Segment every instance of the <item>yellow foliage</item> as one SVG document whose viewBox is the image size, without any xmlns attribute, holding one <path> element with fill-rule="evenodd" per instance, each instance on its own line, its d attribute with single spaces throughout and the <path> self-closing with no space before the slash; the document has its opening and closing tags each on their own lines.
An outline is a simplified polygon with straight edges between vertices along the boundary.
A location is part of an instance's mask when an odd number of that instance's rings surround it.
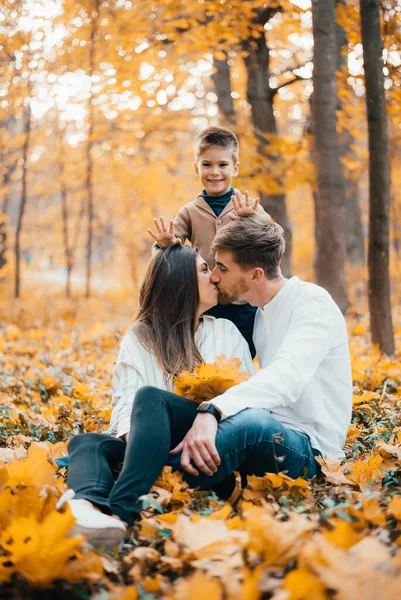
<svg viewBox="0 0 401 600">
<path fill-rule="evenodd" d="M 363 514 L 367 521 L 375 525 L 386 525 L 386 519 L 384 514 L 377 499 L 368 498 L 363 501 Z"/>
<path fill-rule="evenodd" d="M 326 600 L 327 596 L 325 593 L 325 587 L 319 578 L 311 574 L 309 571 L 301 569 L 296 569 L 291 571 L 286 575 L 283 583 L 283 587 L 289 594 L 288 600 Z"/>
<path fill-rule="evenodd" d="M 346 459 L 319 458 L 323 472 L 322 480 L 291 479 L 285 473 L 267 473 L 263 477 L 249 476 L 246 489 L 237 488 L 235 500 L 225 504 L 208 491 L 192 490 L 170 466 L 164 469 L 151 493 L 166 512 L 159 514 L 150 508 L 143 512 L 135 530 L 135 545 L 129 539 L 122 555 L 112 557 L 86 551 L 82 541 L 68 537 L 66 513 L 58 513 L 54 506 L 66 486 L 52 461 L 66 452 L 67 438 L 76 431 L 104 431 L 110 410 L 109 385 L 116 350 L 115 341 L 125 329 L 118 330 L 114 340 L 104 317 L 99 328 L 85 322 L 81 327 L 76 316 L 68 320 L 68 336 L 64 324 L 58 333 L 57 326 L 33 328 L 20 322 L 7 333 L 0 323 L 0 335 L 5 343 L 0 365 L 7 378 L 0 391 L 4 436 L 0 470 L 0 551 L 5 546 L 11 551 L 0 564 L 2 582 L 18 572 L 37 588 L 50 587 L 56 576 L 77 583 L 82 576 L 95 595 L 99 588 L 112 599 L 136 600 L 144 592 L 172 599 L 194 593 L 190 577 L 196 575 L 195 585 L 212 583 L 210 594 L 229 600 L 258 600 L 269 593 L 274 600 L 297 598 L 324 598 L 336 594 L 339 599 L 350 600 L 386 589 L 386 595 L 392 600 L 399 585 L 400 557 L 393 552 L 401 543 L 398 527 L 401 521 L 401 506 L 398 495 L 398 477 L 401 461 L 401 426 L 399 415 L 401 380 L 399 356 L 386 358 L 369 344 L 368 331 L 353 330 L 353 317 L 348 317 L 355 383 L 353 420 L 348 432 Z M 219 378 L 234 379 L 240 366 L 227 364 L 217 373 L 216 365 L 203 365 L 201 386 Z M 112 584 L 122 573 L 130 586 Z M 31 443 L 33 431 L 47 442 Z M 102 577 L 99 556 L 104 568 L 112 577 Z M 203 388 L 197 388 L 199 373 L 191 390 L 196 394 Z M 43 539 L 43 551 L 35 545 L 38 538 Z M 398 347 L 401 341 L 399 328 L 396 336 Z M 8 547 L 5 536 L 14 536 Z M 63 440 L 55 444 L 47 438 Z M 386 545 L 371 541 L 376 537 Z"/>
<path fill-rule="evenodd" d="M 388 506 L 388 510 L 389 514 L 393 515 L 397 520 L 401 521 L 401 497 L 399 496 L 394 496 L 391 500 Z"/>
<path fill-rule="evenodd" d="M 339 519 L 333 519 L 330 523 L 331 529 L 324 529 L 323 536 L 331 543 L 345 550 L 350 548 L 361 540 L 362 536 L 356 532 L 355 527 L 350 522 Z"/>
<path fill-rule="evenodd" d="M 350 473 L 349 478 L 363 490 L 367 486 L 380 479 L 381 479 L 381 475 L 380 466 L 383 460 L 380 454 L 373 454 L 373 455 L 364 459 L 358 460 L 350 466 Z"/>
<path fill-rule="evenodd" d="M 47 450 L 38 444 L 33 444 L 29 447 L 27 457 L 20 460 L 15 460 L 9 465 L 5 467 L 6 478 L 5 483 L 14 490 L 20 487 L 33 486 L 41 486 L 53 484 L 56 467 L 49 462 Z"/>
<path fill-rule="evenodd" d="M 239 371 L 240 365 L 240 359 L 234 359 L 228 360 L 223 354 L 217 358 L 215 363 L 207 364 L 202 364 L 194 368 L 194 372 L 184 371 L 174 379 L 175 393 L 188 399 L 199 403 L 205 400 L 209 400 L 223 393 L 228 389 L 248 379 L 250 374 Z"/>
<path fill-rule="evenodd" d="M 203 600 L 206 598 L 209 600 L 222 600 L 223 597 L 221 584 L 216 580 L 209 577 L 204 573 L 200 571 L 197 571 L 185 580 L 181 580 L 174 588 L 174 600 L 186 600 L 190 598 L 192 600 Z"/>
<path fill-rule="evenodd" d="M 53 511 L 45 517 L 42 522 L 38 522 L 34 516 L 14 518 L 0 536 L 0 547 L 3 554 L 0 564 L 0 581 L 7 582 L 14 573 L 21 573 L 34 585 L 40 587 L 47 587 L 54 581 L 58 579 L 65 579 L 72 582 L 83 577 L 87 576 L 88 572 L 103 573 L 99 558 L 82 550 L 82 537 L 66 537 L 76 521 L 69 510 L 62 513 Z"/>
</svg>

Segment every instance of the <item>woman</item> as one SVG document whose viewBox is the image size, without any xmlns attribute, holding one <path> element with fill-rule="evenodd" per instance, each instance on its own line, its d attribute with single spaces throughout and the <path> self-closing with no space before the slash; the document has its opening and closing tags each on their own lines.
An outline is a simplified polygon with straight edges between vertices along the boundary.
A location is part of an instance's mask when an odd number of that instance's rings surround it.
<svg viewBox="0 0 401 600">
<path fill-rule="evenodd" d="M 113 408 L 110 427 L 106 434 L 89 433 L 76 436 L 69 443 L 68 491 L 60 501 L 59 506 L 68 501 L 76 520 L 75 532 L 86 534 L 91 543 L 113 545 L 122 540 L 126 532 L 126 524 L 131 525 L 141 510 L 140 496 L 147 494 L 165 465 L 170 464 L 179 469 L 179 456 L 169 456 L 170 451 L 180 443 L 192 425 L 197 413 L 197 404 L 172 393 L 174 377 L 184 370 L 191 370 L 202 362 L 212 363 L 223 353 L 228 359 L 240 358 L 241 370 L 253 374 L 254 370 L 248 346 L 235 326 L 229 321 L 201 315 L 217 303 L 218 291 L 210 280 L 210 271 L 207 264 L 194 248 L 186 246 L 172 246 L 159 252 L 152 258 L 140 291 L 139 312 L 131 329 L 123 338 L 113 377 Z M 153 394 L 155 387 L 167 391 L 163 402 Z M 122 462 L 124 467 L 115 482 L 114 472 Z"/>
</svg>

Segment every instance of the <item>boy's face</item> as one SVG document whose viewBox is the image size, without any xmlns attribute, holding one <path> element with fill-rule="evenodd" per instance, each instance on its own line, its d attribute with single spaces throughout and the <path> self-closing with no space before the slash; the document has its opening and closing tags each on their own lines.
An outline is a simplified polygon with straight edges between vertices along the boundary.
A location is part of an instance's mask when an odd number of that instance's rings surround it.
<svg viewBox="0 0 401 600">
<path fill-rule="evenodd" d="M 229 191 L 232 186 L 232 179 L 238 174 L 239 162 L 234 162 L 233 154 L 231 150 L 217 147 L 209 147 L 202 152 L 194 165 L 196 174 L 198 175 L 206 191 L 208 196 L 220 196 Z"/>
</svg>

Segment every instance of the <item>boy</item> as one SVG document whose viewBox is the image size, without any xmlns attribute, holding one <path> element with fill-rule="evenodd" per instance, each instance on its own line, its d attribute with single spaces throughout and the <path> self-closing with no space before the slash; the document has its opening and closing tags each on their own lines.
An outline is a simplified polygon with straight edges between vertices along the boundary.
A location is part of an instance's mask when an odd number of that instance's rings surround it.
<svg viewBox="0 0 401 600">
<path fill-rule="evenodd" d="M 235 216 L 232 198 L 234 194 L 240 199 L 240 193 L 232 188 L 232 180 L 238 174 L 239 166 L 238 158 L 239 152 L 239 144 L 236 135 L 232 132 L 226 129 L 218 127 L 209 127 L 199 134 L 195 143 L 195 171 L 205 189 L 193 200 L 180 209 L 174 221 L 174 226 L 167 229 L 161 217 L 161 227 L 155 218 L 157 233 L 147 230 L 161 248 L 172 243 L 184 243 L 187 239 L 191 242 L 192 246 L 197 248 L 212 270 L 215 266 L 214 255 L 211 249 L 212 242 L 217 232 L 232 219 L 229 215 Z M 255 357 L 255 349 L 252 339 L 253 327 L 256 309 L 247 303 L 237 303 L 231 304 L 219 304 L 207 313 L 218 318 L 225 318 L 233 322 L 248 342 L 252 356 Z M 264 212 L 255 200 L 255 207 L 257 212 Z M 246 204 L 249 205 L 249 197 L 246 191 Z"/>
</svg>

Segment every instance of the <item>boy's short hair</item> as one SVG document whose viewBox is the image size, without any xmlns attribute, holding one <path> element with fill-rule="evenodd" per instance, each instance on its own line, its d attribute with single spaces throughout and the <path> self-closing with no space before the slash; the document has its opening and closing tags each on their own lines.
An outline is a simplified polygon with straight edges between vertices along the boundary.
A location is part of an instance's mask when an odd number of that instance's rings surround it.
<svg viewBox="0 0 401 600">
<path fill-rule="evenodd" d="M 241 217 L 221 228 L 216 235 L 211 246 L 212 251 L 231 251 L 235 262 L 244 270 L 259 267 L 264 270 L 267 279 L 275 279 L 279 274 L 279 265 L 285 249 L 284 229 L 267 214 L 260 213 Z"/>
<path fill-rule="evenodd" d="M 218 147 L 224 149 L 232 150 L 233 160 L 237 163 L 239 154 L 239 144 L 237 136 L 231 131 L 225 128 L 213 126 L 207 128 L 198 134 L 195 143 L 195 160 L 197 160 L 204 150 L 210 147 Z"/>
</svg>

